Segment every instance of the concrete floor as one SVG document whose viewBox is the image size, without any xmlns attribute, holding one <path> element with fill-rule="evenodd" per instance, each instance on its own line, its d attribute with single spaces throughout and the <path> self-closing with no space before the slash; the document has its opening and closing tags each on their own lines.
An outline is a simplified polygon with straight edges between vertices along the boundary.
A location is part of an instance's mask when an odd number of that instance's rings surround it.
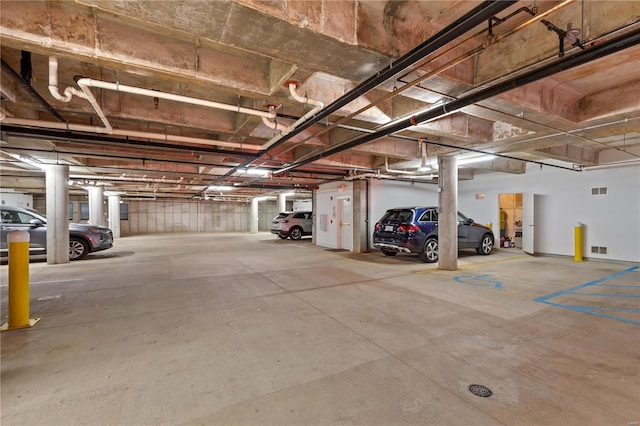
<svg viewBox="0 0 640 426">
<path fill-rule="evenodd" d="M 3 425 L 170 425 L 183 424 L 224 425 L 495 425 L 637 425 L 640 418 L 640 271 L 635 264 L 595 261 L 578 263 L 566 258 L 525 256 L 518 249 L 502 249 L 487 257 L 461 253 L 458 272 L 444 272 L 411 256 L 386 257 L 379 253 L 354 254 L 313 247 L 311 240 L 286 241 L 264 234 L 179 234 L 128 237 L 117 240 L 115 248 L 66 265 L 30 264 L 31 315 L 43 318 L 34 328 L 1 333 L 1 420 Z M 0 267 L 2 280 L 2 321 L 7 321 L 7 265 Z M 494 394 L 486 399 L 468 392 L 470 384 L 485 384 Z"/>
</svg>

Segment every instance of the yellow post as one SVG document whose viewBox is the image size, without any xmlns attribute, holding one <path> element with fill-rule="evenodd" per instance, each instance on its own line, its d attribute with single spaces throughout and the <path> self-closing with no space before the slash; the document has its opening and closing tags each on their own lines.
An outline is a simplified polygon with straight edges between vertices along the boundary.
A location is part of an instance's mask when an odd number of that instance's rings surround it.
<svg viewBox="0 0 640 426">
<path fill-rule="evenodd" d="M 9 280 L 8 297 L 8 322 L 0 327 L 0 331 L 10 330 L 31 327 L 41 318 L 29 319 L 29 312 L 29 233 L 26 231 L 12 231 L 7 235 L 8 245 L 8 276 Z"/>
<path fill-rule="evenodd" d="M 574 261 L 581 262 L 583 261 L 583 225 L 581 222 L 577 222 L 574 229 L 574 245 L 575 243 L 574 252 Z"/>
</svg>

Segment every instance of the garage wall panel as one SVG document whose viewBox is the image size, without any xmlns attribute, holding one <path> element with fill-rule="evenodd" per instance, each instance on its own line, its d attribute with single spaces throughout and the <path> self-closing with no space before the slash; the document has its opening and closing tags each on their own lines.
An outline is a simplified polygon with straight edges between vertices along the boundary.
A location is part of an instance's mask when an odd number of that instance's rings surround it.
<svg viewBox="0 0 640 426">
<path fill-rule="evenodd" d="M 277 201 L 273 200 L 266 200 L 260 202 L 258 208 L 259 215 L 258 232 L 266 232 L 270 231 L 272 220 L 279 214 L 278 210 Z"/>
<path fill-rule="evenodd" d="M 129 207 L 129 215 L 127 235 L 158 233 L 201 232 L 248 232 L 248 223 L 249 209 L 247 204 L 230 202 L 220 203 L 201 201 L 175 201 L 134 200 L 128 201 Z M 265 212 L 265 218 L 272 213 Z"/>
<path fill-rule="evenodd" d="M 190 226 L 190 207 L 189 203 L 184 203 L 180 202 L 175 205 L 178 216 L 178 218 L 173 217 L 179 225 L 179 232 L 189 232 L 191 227 Z"/>
<path fill-rule="evenodd" d="M 188 214 L 189 219 L 188 221 L 189 227 L 188 232 L 199 232 L 199 222 L 198 217 L 199 203 L 188 203 L 188 209 L 189 207 Z"/>
</svg>

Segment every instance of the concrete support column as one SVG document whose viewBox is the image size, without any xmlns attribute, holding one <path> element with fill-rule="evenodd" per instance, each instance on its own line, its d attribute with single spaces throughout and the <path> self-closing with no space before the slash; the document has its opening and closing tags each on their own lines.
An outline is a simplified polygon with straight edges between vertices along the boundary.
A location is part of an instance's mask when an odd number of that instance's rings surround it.
<svg viewBox="0 0 640 426">
<path fill-rule="evenodd" d="M 442 156 L 438 158 L 439 166 L 439 205 L 438 228 L 438 251 L 439 255 L 438 268 L 444 270 L 457 270 L 458 250 L 458 219 L 457 214 L 458 208 L 457 204 L 458 192 L 457 158 L 450 156 Z"/>
<path fill-rule="evenodd" d="M 101 186 L 93 186 L 88 188 L 89 202 L 89 223 L 93 225 L 100 226 L 105 226 L 104 213 L 103 201 L 104 193 L 104 188 Z"/>
<path fill-rule="evenodd" d="M 46 175 L 46 203 L 47 225 L 47 264 L 60 264 L 69 262 L 69 223 L 68 214 L 69 198 L 67 185 L 69 178 L 69 167 L 65 165 L 48 165 L 44 168 Z"/>
<path fill-rule="evenodd" d="M 369 181 L 363 180 L 353 180 L 353 186 L 352 209 L 353 220 L 352 218 L 353 246 L 353 252 L 358 253 L 363 253 L 368 252 L 367 241 L 368 228 L 367 213 L 367 193 L 366 189 Z"/>
<path fill-rule="evenodd" d="M 278 213 L 287 211 L 286 210 L 286 194 L 282 193 L 280 195 L 279 193 L 277 197 Z"/>
<path fill-rule="evenodd" d="M 316 246 L 316 237 L 319 231 L 318 226 L 317 214 L 316 212 L 318 211 L 317 204 L 317 190 L 312 190 L 312 203 L 313 207 L 312 218 L 312 244 Z"/>
<path fill-rule="evenodd" d="M 249 227 L 250 233 L 254 234 L 258 233 L 259 216 L 258 209 L 258 205 L 259 201 L 258 198 L 254 198 L 251 200 L 250 213 L 249 218 L 250 222 Z"/>
<path fill-rule="evenodd" d="M 117 194 L 113 195 L 108 195 L 108 212 L 109 228 L 112 230 L 114 239 L 120 237 L 120 195 Z"/>
</svg>

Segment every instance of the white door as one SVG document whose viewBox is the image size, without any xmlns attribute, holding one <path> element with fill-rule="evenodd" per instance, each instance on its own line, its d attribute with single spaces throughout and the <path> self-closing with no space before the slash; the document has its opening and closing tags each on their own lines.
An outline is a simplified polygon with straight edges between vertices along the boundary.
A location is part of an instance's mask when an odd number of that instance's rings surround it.
<svg viewBox="0 0 640 426">
<path fill-rule="evenodd" d="M 348 250 L 351 251 L 353 247 L 353 233 L 351 224 L 352 218 L 351 197 L 346 197 L 337 199 L 338 209 L 337 216 L 338 222 L 338 249 Z"/>
<path fill-rule="evenodd" d="M 523 220 L 522 227 L 522 245 L 524 253 L 535 254 L 535 201 L 539 194 L 527 193 L 523 193 L 523 208 L 522 215 Z"/>
</svg>

